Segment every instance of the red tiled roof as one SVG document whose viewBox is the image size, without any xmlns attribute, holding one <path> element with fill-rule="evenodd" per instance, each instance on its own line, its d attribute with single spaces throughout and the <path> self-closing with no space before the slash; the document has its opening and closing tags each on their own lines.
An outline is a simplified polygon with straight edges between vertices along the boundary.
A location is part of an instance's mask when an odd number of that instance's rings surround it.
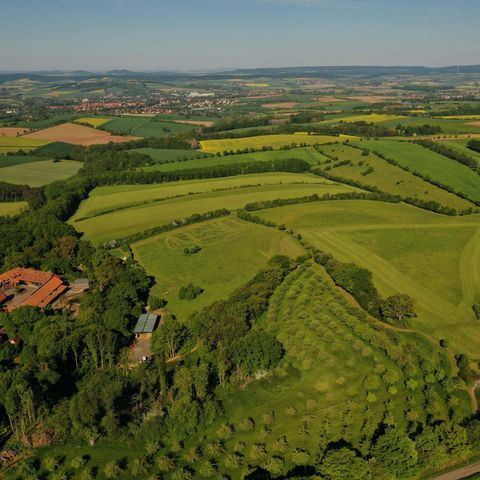
<svg viewBox="0 0 480 480">
<path fill-rule="evenodd" d="M 28 268 L 21 268 L 19 267 L 4 273 L 0 275 L 0 287 L 4 286 L 12 287 L 16 286 L 20 283 L 32 284 L 40 287 L 21 304 L 43 308 L 64 292 L 67 288 L 62 279 L 58 276 L 50 272 L 45 272 Z M 0 291 L 0 302 L 3 301 L 1 295 L 4 293 Z"/>
<path fill-rule="evenodd" d="M 62 293 L 66 290 L 66 286 L 61 278 L 56 276 L 54 276 L 49 280 L 30 296 L 24 303 L 24 305 L 36 306 L 42 308 L 50 303 Z"/>
</svg>

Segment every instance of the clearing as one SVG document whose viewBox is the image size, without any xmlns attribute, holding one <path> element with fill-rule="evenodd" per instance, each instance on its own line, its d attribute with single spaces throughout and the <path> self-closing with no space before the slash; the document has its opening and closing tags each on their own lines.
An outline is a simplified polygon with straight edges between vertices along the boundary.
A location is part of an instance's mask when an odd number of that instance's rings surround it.
<svg viewBox="0 0 480 480">
<path fill-rule="evenodd" d="M 168 300 L 168 309 L 177 315 L 181 320 L 186 320 L 190 314 L 218 300 L 226 298 L 236 288 L 247 282 L 251 278 L 264 266 L 272 256 L 279 254 L 295 257 L 303 253 L 303 249 L 294 238 L 268 228 L 239 220 L 235 215 L 198 224 L 194 224 L 135 243 L 132 247 L 135 257 L 145 268 L 148 274 L 154 276 L 157 282 L 154 288 L 155 295 Z M 194 300 L 179 300 L 178 295 L 179 289 L 190 283 L 202 287 L 205 291 Z M 190 248 L 197 245 L 202 249 L 194 255 L 184 254 L 184 248 Z"/>
<path fill-rule="evenodd" d="M 26 202 L 20 201 L 22 202 L 0 202 L 0 216 L 10 216 L 15 215 L 19 213 L 24 209 L 28 207 L 28 203 Z"/>
</svg>

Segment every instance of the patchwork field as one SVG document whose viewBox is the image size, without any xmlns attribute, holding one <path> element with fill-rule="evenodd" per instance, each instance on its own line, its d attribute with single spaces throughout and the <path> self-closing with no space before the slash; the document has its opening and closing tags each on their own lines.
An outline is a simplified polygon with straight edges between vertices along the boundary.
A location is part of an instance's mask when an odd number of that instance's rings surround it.
<svg viewBox="0 0 480 480">
<path fill-rule="evenodd" d="M 361 150 L 344 145 L 324 145 L 320 150 L 331 156 L 339 159 L 321 167 L 326 168 L 331 167 L 330 174 L 378 188 L 382 191 L 403 197 L 409 197 L 427 201 L 434 201 L 461 211 L 476 205 L 425 181 L 387 162 L 371 152 L 365 157 Z M 352 161 L 350 165 L 340 165 L 345 160 Z"/>
<path fill-rule="evenodd" d="M 245 154 L 239 154 L 217 157 L 219 156 L 209 156 L 204 158 L 166 164 L 159 164 L 148 167 L 144 170 L 151 171 L 170 171 L 209 167 L 211 166 L 224 165 L 276 160 L 294 158 L 306 160 L 311 166 L 316 165 L 321 161 L 326 159 L 312 147 L 305 147 L 303 148 L 297 148 L 289 150 L 281 150 L 261 152 L 256 152 Z"/>
<path fill-rule="evenodd" d="M 472 305 L 480 299 L 480 216 L 446 217 L 402 204 L 390 204 L 368 201 L 336 201 L 276 208 L 258 212 L 259 216 L 278 223 L 283 223 L 297 231 L 311 244 L 332 254 L 341 261 L 353 262 L 373 272 L 375 285 L 383 297 L 396 293 L 407 293 L 417 301 L 418 317 L 411 324 L 438 339 L 446 338 L 456 351 L 468 351 L 473 357 L 478 357 L 479 338 L 477 334 L 478 322 L 472 313 Z"/>
<path fill-rule="evenodd" d="M 62 180 L 75 175 L 82 166 L 81 162 L 65 160 L 55 162 L 51 160 L 44 160 L 31 163 L 18 163 L 14 165 L 8 166 L 0 169 L 0 180 L 13 184 L 28 185 L 34 187 L 42 186 L 58 180 Z"/>
<path fill-rule="evenodd" d="M 296 145 L 305 144 L 309 145 L 330 143 L 338 141 L 355 140 L 359 138 L 342 134 L 338 137 L 333 136 L 311 135 L 300 133 L 296 134 L 268 135 L 240 138 L 201 141 L 201 147 L 203 151 L 214 153 L 228 151 L 244 150 L 246 148 L 260 149 L 264 147 L 270 147 L 277 149 L 289 145 Z"/>
<path fill-rule="evenodd" d="M 324 182 L 321 178 L 308 174 L 299 174 L 275 173 L 269 174 L 247 175 L 220 179 L 142 186 L 124 186 L 102 187 L 94 190 L 89 199 L 83 202 L 77 212 L 70 220 L 77 230 L 85 233 L 87 237 L 95 243 L 108 241 L 168 223 L 175 219 L 183 219 L 195 213 L 207 212 L 221 208 L 238 209 L 250 202 L 303 196 L 315 193 L 319 194 L 352 191 L 351 187 Z"/>
<path fill-rule="evenodd" d="M 295 257 L 303 253 L 303 249 L 293 238 L 259 225 L 247 223 L 232 216 L 199 224 L 195 224 L 141 241 L 132 245 L 135 257 L 156 280 L 154 291 L 157 295 L 168 300 L 168 308 L 184 321 L 192 313 L 222 298 L 226 298 L 234 289 L 245 283 L 276 254 L 283 254 Z M 193 300 L 179 300 L 178 295 L 179 289 L 190 283 L 202 287 L 205 292 Z M 202 249 L 194 255 L 186 255 L 183 250 L 198 245 Z"/>
<path fill-rule="evenodd" d="M 359 146 L 364 147 L 381 153 L 387 157 L 397 161 L 401 165 L 409 168 L 412 172 L 417 172 L 452 188 L 457 192 L 465 193 L 471 200 L 480 201 L 480 175 L 463 165 L 444 156 L 427 149 L 419 145 L 407 142 L 379 141 L 371 140 L 356 143 Z"/>
<path fill-rule="evenodd" d="M 14 153 L 20 150 L 26 151 L 30 151 L 38 147 L 48 144 L 49 140 L 33 138 L 27 138 L 27 136 L 15 137 L 0 136 L 0 154 L 5 153 Z"/>
<path fill-rule="evenodd" d="M 0 202 L 0 216 L 10 216 L 15 215 L 21 212 L 23 209 L 27 208 L 28 204 L 27 202 Z"/>
<path fill-rule="evenodd" d="M 405 117 L 405 118 L 382 122 L 381 124 L 390 128 L 395 128 L 399 125 L 406 126 L 418 126 L 427 125 L 438 126 L 442 129 L 442 133 L 448 134 L 469 133 L 480 133 L 480 127 L 469 125 L 463 120 L 430 118 L 424 117 Z"/>
<path fill-rule="evenodd" d="M 103 131 L 89 127 L 72 123 L 66 123 L 64 124 L 41 130 L 26 135 L 20 138 L 29 141 L 40 139 L 46 143 L 51 142 L 61 142 L 85 146 L 99 144 L 106 144 L 110 142 L 120 143 L 138 139 L 138 137 L 128 136 L 115 136 Z"/>
</svg>

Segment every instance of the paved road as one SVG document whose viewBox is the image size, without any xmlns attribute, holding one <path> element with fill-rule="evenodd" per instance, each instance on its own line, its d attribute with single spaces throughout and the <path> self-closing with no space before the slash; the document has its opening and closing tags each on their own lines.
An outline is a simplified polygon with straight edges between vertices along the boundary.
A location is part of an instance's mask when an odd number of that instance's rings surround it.
<svg viewBox="0 0 480 480">
<path fill-rule="evenodd" d="M 450 472 L 440 475 L 431 480 L 461 480 L 480 472 L 480 462 L 475 463 Z"/>
</svg>

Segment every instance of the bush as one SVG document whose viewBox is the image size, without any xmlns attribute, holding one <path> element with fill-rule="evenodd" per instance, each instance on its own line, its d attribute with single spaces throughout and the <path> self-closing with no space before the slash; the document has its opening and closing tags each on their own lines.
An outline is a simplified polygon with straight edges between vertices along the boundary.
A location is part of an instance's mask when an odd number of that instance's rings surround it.
<svg viewBox="0 0 480 480">
<path fill-rule="evenodd" d="M 181 288 L 179 292 L 179 298 L 182 300 L 186 299 L 187 300 L 192 300 L 204 292 L 203 288 L 194 285 L 190 283 L 190 284 L 187 285 Z"/>
</svg>

